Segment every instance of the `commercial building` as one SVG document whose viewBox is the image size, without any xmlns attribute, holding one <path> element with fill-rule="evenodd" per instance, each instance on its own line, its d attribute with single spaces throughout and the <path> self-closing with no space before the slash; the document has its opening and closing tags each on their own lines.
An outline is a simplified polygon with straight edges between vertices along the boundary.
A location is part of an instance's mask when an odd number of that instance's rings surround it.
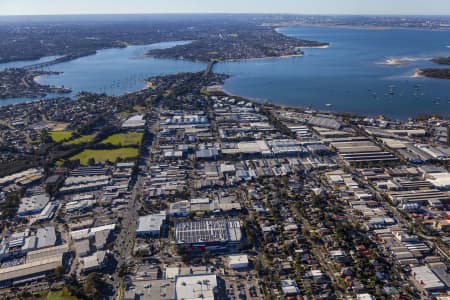
<svg viewBox="0 0 450 300">
<path fill-rule="evenodd" d="M 446 172 L 444 173 L 434 173 L 430 174 L 429 179 L 427 179 L 427 181 L 440 190 L 450 190 L 450 173 Z"/>
<path fill-rule="evenodd" d="M 80 260 L 82 265 L 81 270 L 84 273 L 99 270 L 105 267 L 107 263 L 107 252 L 105 251 L 98 251 L 93 254 L 94 255 L 84 257 Z"/>
<path fill-rule="evenodd" d="M 281 285 L 283 294 L 287 297 L 299 295 L 300 293 L 300 289 L 299 289 L 297 284 L 296 281 L 288 279 L 281 281 Z"/>
<path fill-rule="evenodd" d="M 229 258 L 229 267 L 232 269 L 243 269 L 247 268 L 249 263 L 248 256 L 246 255 L 230 255 Z"/>
<path fill-rule="evenodd" d="M 90 228 L 71 231 L 70 233 L 71 239 L 74 241 L 95 237 L 95 236 L 97 232 L 106 231 L 110 232 L 111 231 L 115 229 L 115 224 L 111 224 L 107 225 Z"/>
<path fill-rule="evenodd" d="M 175 228 L 175 242 L 176 246 L 187 246 L 205 251 L 224 250 L 228 246 L 239 243 L 242 237 L 240 221 L 235 219 L 204 219 L 206 220 L 181 222 L 176 223 Z"/>
<path fill-rule="evenodd" d="M 184 200 L 182 201 L 181 201 L 173 203 L 170 204 L 169 213 L 171 216 L 176 217 L 184 217 L 188 216 L 191 210 L 190 207 L 191 207 L 191 203 L 189 201 L 185 200 Z M 209 205 L 209 200 L 208 203 Z"/>
<path fill-rule="evenodd" d="M 89 255 L 91 253 L 90 248 L 90 243 L 88 239 L 83 239 L 85 240 L 82 240 L 74 242 L 73 247 L 76 252 L 80 257 L 84 257 Z"/>
<path fill-rule="evenodd" d="M 217 298 L 218 292 L 218 282 L 217 277 L 214 273 L 213 275 L 202 275 L 180 276 L 176 277 L 175 292 L 175 300 L 196 300 L 200 299 L 205 300 L 213 300 Z"/>
<path fill-rule="evenodd" d="M 151 236 L 158 237 L 160 234 L 162 225 L 166 219 L 166 213 L 163 211 L 158 214 L 149 215 L 145 216 L 139 218 L 138 222 L 138 226 L 136 231 L 136 235 L 139 236 Z"/>
</svg>

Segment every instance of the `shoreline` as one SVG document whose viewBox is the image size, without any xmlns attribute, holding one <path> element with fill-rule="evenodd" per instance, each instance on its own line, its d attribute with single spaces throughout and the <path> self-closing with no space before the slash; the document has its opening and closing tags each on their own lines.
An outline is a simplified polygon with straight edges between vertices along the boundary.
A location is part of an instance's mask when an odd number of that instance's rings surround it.
<svg viewBox="0 0 450 300">
<path fill-rule="evenodd" d="M 219 61 L 216 62 L 218 63 L 228 63 L 237 62 L 252 61 L 263 60 L 280 59 L 284 59 L 296 57 L 302 57 L 305 55 L 303 54 L 287 54 L 285 55 L 269 57 L 256 57 L 252 58 L 234 59 L 230 59 Z"/>
<path fill-rule="evenodd" d="M 316 108 L 309 106 L 276 103 L 269 99 L 250 97 L 238 95 L 232 93 L 225 88 L 224 84 L 216 86 L 216 92 L 220 92 L 224 94 L 228 97 L 236 97 L 243 98 L 249 101 L 254 102 L 260 105 L 270 105 L 284 109 L 292 109 L 297 110 L 299 109 L 305 111 L 312 111 L 318 113 L 329 114 L 337 116 L 345 116 L 345 115 L 358 117 L 361 118 L 368 117 L 371 115 L 363 115 L 359 113 L 353 112 L 343 111 L 331 110 Z M 394 118 L 391 119 L 394 120 Z"/>
<path fill-rule="evenodd" d="M 416 70 L 413 75 L 409 76 L 411 78 L 425 78 L 427 77 L 423 75 L 421 70 Z"/>
<path fill-rule="evenodd" d="M 331 47 L 331 45 L 329 44 L 325 45 L 317 46 L 306 46 L 300 47 L 298 48 L 305 49 L 327 49 Z"/>
<path fill-rule="evenodd" d="M 438 29 L 434 28 L 409 27 L 382 26 L 362 26 L 354 25 L 320 24 L 288 24 L 278 25 L 276 24 L 272 25 L 268 24 L 267 26 L 275 27 L 275 29 L 287 28 L 292 27 L 303 27 L 322 28 L 341 29 L 364 30 L 393 30 L 397 29 L 404 30 L 410 30 L 433 31 L 438 31 L 443 32 L 450 31 L 450 28 L 442 28 Z"/>
</svg>

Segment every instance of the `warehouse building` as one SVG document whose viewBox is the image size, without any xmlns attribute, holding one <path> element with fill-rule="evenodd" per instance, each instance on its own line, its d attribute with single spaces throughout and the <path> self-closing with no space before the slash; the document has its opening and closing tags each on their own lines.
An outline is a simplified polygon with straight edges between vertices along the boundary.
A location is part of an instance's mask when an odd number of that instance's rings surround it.
<svg viewBox="0 0 450 300">
<path fill-rule="evenodd" d="M 24 284 L 40 278 L 44 278 L 46 274 L 53 273 L 58 266 L 64 266 L 64 255 L 68 249 L 67 245 L 58 246 L 29 252 L 26 257 L 25 262 L 21 264 L 3 268 L 0 268 L 0 286 L 5 287 Z"/>
<path fill-rule="evenodd" d="M 416 203 L 419 205 L 428 205 L 437 207 L 442 205 L 442 203 L 446 203 L 450 201 L 450 195 L 446 192 L 440 191 L 436 189 L 422 189 L 424 190 L 400 191 L 391 191 L 387 194 L 391 200 L 403 204 L 407 204 Z"/>
<path fill-rule="evenodd" d="M 21 199 L 20 204 L 18 210 L 18 215 L 22 216 L 38 214 L 42 212 L 42 210 L 46 207 L 50 200 L 50 199 L 49 195 L 45 194 L 40 194 L 38 195 L 34 195 L 30 197 L 25 197 Z"/>
<path fill-rule="evenodd" d="M 350 137 L 352 138 L 329 139 L 328 141 L 332 147 L 334 147 L 338 152 L 342 159 L 350 163 L 370 163 L 385 162 L 396 161 L 398 160 L 393 154 L 382 149 L 377 145 L 371 141 L 363 137 Z"/>
<path fill-rule="evenodd" d="M 445 284 L 434 274 L 428 266 L 422 266 L 416 267 L 411 269 L 411 273 L 415 284 L 418 289 L 421 290 L 424 295 L 431 298 L 433 294 L 438 293 L 444 292 L 447 288 Z"/>
</svg>

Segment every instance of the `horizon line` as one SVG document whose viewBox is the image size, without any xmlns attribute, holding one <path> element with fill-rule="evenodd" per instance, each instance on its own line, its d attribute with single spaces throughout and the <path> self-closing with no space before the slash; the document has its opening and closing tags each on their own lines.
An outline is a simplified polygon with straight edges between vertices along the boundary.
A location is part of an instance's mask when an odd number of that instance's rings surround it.
<svg viewBox="0 0 450 300">
<path fill-rule="evenodd" d="M 257 12 L 259 13 L 251 12 L 144 12 L 122 13 L 108 12 L 110 13 L 91 13 L 75 13 L 71 14 L 63 13 L 54 13 L 32 14 L 1 14 L 0 12 L 0 17 L 30 17 L 37 16 L 35 17 L 44 16 L 93 16 L 98 15 L 102 16 L 106 16 L 110 15 L 112 16 L 127 15 L 190 15 L 194 14 L 199 15 L 279 15 L 302 16 L 414 16 L 418 17 L 423 16 L 435 16 L 446 17 L 450 18 L 449 14 L 436 14 L 432 13 L 428 14 L 407 14 L 381 13 L 308 13 L 270 12 Z"/>
</svg>

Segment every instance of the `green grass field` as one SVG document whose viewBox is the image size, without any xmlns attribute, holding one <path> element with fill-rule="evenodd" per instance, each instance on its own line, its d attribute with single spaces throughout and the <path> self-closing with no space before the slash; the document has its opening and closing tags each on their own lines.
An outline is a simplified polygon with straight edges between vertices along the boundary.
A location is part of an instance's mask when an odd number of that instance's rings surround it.
<svg viewBox="0 0 450 300">
<path fill-rule="evenodd" d="M 58 143 L 66 140 L 70 139 L 72 135 L 72 131 L 71 131 L 65 130 L 67 131 L 50 131 L 49 134 L 53 141 Z"/>
<path fill-rule="evenodd" d="M 121 146 L 125 147 L 130 146 L 139 146 L 142 140 L 143 134 L 143 133 L 130 132 L 130 133 L 119 134 L 115 134 L 108 137 L 101 142 L 103 144 L 111 144 L 115 146 Z"/>
<path fill-rule="evenodd" d="M 81 144 L 88 143 L 94 140 L 96 136 L 97 135 L 94 134 L 90 135 L 84 135 L 69 141 L 68 141 L 63 144 L 68 145 L 76 145 Z"/>
<path fill-rule="evenodd" d="M 87 165 L 90 159 L 94 159 L 96 163 L 100 163 L 108 161 L 114 163 L 118 158 L 122 158 L 124 160 L 128 160 L 136 158 L 138 155 L 138 148 L 120 148 L 116 149 L 104 150 L 99 150 L 87 149 L 70 158 L 70 160 L 80 160 L 80 164 Z"/>
<path fill-rule="evenodd" d="M 50 291 L 47 295 L 47 300 L 77 300 L 79 299 L 75 296 L 71 296 L 67 289 L 65 288 L 61 289 L 63 290 L 54 291 Z"/>
</svg>

